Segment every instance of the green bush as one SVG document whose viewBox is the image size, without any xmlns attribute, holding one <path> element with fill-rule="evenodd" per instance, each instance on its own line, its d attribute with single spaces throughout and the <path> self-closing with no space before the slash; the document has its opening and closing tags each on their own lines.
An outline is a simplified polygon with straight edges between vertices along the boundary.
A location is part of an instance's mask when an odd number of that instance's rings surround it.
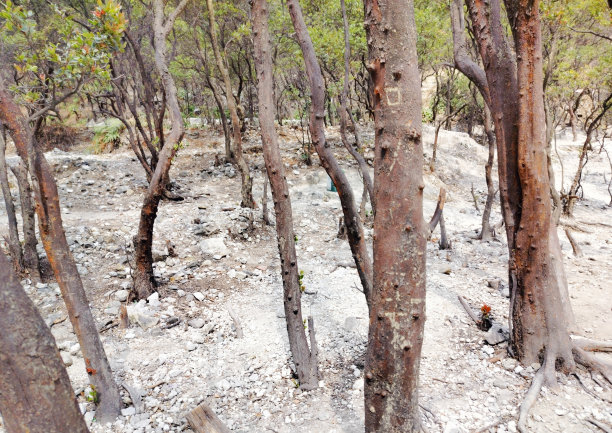
<svg viewBox="0 0 612 433">
<path fill-rule="evenodd" d="M 111 151 L 119 146 L 121 133 L 125 130 L 125 125 L 120 120 L 113 118 L 105 120 L 102 124 L 94 126 L 93 130 L 94 134 L 93 145 L 93 153 L 99 154 L 107 151 Z"/>
</svg>

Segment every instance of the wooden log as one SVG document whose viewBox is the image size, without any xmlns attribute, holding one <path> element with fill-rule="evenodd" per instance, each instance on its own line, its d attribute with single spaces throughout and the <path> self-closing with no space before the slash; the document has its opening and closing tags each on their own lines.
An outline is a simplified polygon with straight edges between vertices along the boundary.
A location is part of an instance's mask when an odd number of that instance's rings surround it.
<svg viewBox="0 0 612 433">
<path fill-rule="evenodd" d="M 204 403 L 202 403 L 189 413 L 186 417 L 189 424 L 195 433 L 232 433 L 215 414 L 209 406 Z"/>
</svg>

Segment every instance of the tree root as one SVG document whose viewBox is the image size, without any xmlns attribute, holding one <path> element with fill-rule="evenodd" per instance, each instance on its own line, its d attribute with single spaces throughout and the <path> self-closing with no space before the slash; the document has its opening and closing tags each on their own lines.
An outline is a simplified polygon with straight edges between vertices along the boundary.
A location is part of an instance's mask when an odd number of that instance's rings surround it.
<svg viewBox="0 0 612 433">
<path fill-rule="evenodd" d="M 587 352 L 612 352 L 612 342 L 603 342 L 582 337 L 576 337 L 572 339 L 572 343 L 576 346 Z"/>
<path fill-rule="evenodd" d="M 531 385 L 524 398 L 519 411 L 519 419 L 517 425 L 519 433 L 527 433 L 527 418 L 530 410 L 537 399 L 543 385 L 556 383 L 555 370 L 556 354 L 547 353 L 544 359 L 544 363 L 535 375 Z M 602 375 L 606 381 L 612 385 L 612 366 L 609 364 L 597 359 L 582 348 L 579 343 L 573 342 L 572 352 L 575 363 L 584 366 L 592 372 L 596 372 Z M 582 382 L 578 375 L 574 373 L 579 383 L 588 394 L 598 398 L 601 398 L 588 390 Z M 610 430 L 605 430 L 605 428 L 595 424 L 603 430 L 612 433 Z M 589 340 L 591 346 L 594 342 Z"/>
</svg>

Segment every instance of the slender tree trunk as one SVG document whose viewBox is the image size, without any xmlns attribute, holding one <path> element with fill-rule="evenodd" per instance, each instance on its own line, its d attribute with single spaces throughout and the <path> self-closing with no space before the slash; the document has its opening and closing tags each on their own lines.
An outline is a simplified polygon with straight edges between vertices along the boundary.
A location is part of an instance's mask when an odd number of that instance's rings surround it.
<svg viewBox="0 0 612 433">
<path fill-rule="evenodd" d="M 284 305 L 291 352 L 301 387 L 305 389 L 317 388 L 318 382 L 318 369 L 315 343 L 308 347 L 301 307 L 301 293 L 296 252 L 295 247 L 291 204 L 288 186 L 285 175 L 274 124 L 275 115 L 273 89 L 273 74 L 270 38 L 268 27 L 268 9 L 267 0 L 254 0 L 251 6 L 258 93 L 259 117 L 265 162 L 274 200 L 278 246 L 281 260 L 281 268 L 284 291 Z M 311 334 L 311 343 L 314 343 L 314 330 L 309 323 L 309 330 Z"/>
<path fill-rule="evenodd" d="M 0 252 L 0 326 L 2 330 L 0 336 L 0 410 L 8 433 L 87 433 L 88 431 L 76 401 L 70 381 L 50 331 L 37 309 L 23 289 L 4 254 Z"/>
<path fill-rule="evenodd" d="M 13 166 L 11 166 L 11 170 L 16 178 L 18 186 L 20 199 L 22 224 L 22 231 L 24 243 L 23 246 L 23 261 L 25 269 L 28 271 L 31 280 L 36 283 L 41 281 L 39 258 L 37 250 L 36 223 L 35 208 L 32 199 L 32 192 L 26 166 L 24 162 L 20 160 Z"/>
<path fill-rule="evenodd" d="M 342 142 L 348 151 L 358 163 L 365 187 L 367 189 L 371 204 L 373 213 L 375 213 L 375 203 L 373 182 L 369 172 L 369 168 L 363 157 L 355 147 L 348 142 L 347 133 L 347 126 L 348 110 L 347 103 L 349 92 L 350 66 L 350 38 L 348 22 L 346 11 L 345 0 L 340 0 L 343 19 L 344 39 L 345 44 L 344 49 L 344 85 L 343 90 L 340 96 L 340 129 Z M 358 144 L 358 133 L 356 124 L 353 125 L 355 129 L 356 145 Z"/>
<path fill-rule="evenodd" d="M 159 203 L 163 196 L 172 162 L 184 135 L 184 126 L 178 102 L 176 85 L 168 67 L 166 39 L 174 24 L 176 18 L 186 5 L 189 0 L 182 0 L 176 8 L 168 18 L 164 18 L 164 0 L 154 0 L 154 20 L 153 24 L 154 36 L 155 62 L 157 71 L 160 75 L 171 124 L 171 128 L 158 155 L 158 160 L 143 201 L 138 231 L 134 242 L 135 246 L 135 258 L 136 266 L 133 273 L 135 295 L 139 300 L 147 297 L 155 290 L 156 284 L 153 272 L 152 248 L 154 224 L 157 214 Z M 163 135 L 163 131 L 158 132 Z"/>
<path fill-rule="evenodd" d="M 484 126 L 488 147 L 488 158 L 485 167 L 485 176 L 487 187 L 487 198 L 483 212 L 480 239 L 483 240 L 490 240 L 492 236 L 492 230 L 490 226 L 490 216 L 496 193 L 492 177 L 492 171 L 495 155 L 495 135 L 493 128 L 490 110 L 485 102 L 484 110 L 485 114 Z"/>
<path fill-rule="evenodd" d="M 267 225 L 271 225 L 271 222 L 269 218 L 268 209 L 268 183 L 269 185 L 268 176 L 266 172 L 264 175 L 264 183 L 262 201 L 262 218 L 265 224 Z"/>
<path fill-rule="evenodd" d="M 114 420 L 119 413 L 121 405 L 121 399 L 102 345 L 76 265 L 69 248 L 63 227 L 57 186 L 50 167 L 43 154 L 35 145 L 34 135 L 28 122 L 6 89 L 4 82 L 0 78 L 0 121 L 4 123 L 11 134 L 19 155 L 27 164 L 32 175 L 37 205 L 36 210 L 38 215 L 40 236 L 66 305 L 69 317 L 78 340 L 87 366 L 90 382 L 97 391 L 100 401 L 96 412 L 98 420 L 105 422 Z"/>
<path fill-rule="evenodd" d="M 313 44 L 305 24 L 299 0 L 287 0 L 287 4 L 299 44 L 303 54 L 310 86 L 311 96 L 310 129 L 313 144 L 319 156 L 321 164 L 332 180 L 337 189 L 343 211 L 349 243 L 356 265 L 368 304 L 372 286 L 372 263 L 367 248 L 362 224 L 355 201 L 353 192 L 347 177 L 334 157 L 329 145 L 326 140 L 324 123 L 325 111 L 325 94 L 322 73 L 315 53 Z"/>
<path fill-rule="evenodd" d="M 217 39 L 215 15 L 214 10 L 213 0 L 206 0 L 210 26 L 210 33 L 213 50 L 217 66 L 221 73 L 225 85 L 226 95 L 226 100 L 231 119 L 234 143 L 234 156 L 241 174 L 242 185 L 241 190 L 242 201 L 240 206 L 254 209 L 255 203 L 252 196 L 252 179 L 250 173 L 248 164 L 242 150 L 242 144 L 241 125 L 235 100 L 233 95 L 231 82 L 228 70 L 225 64 L 225 60 L 221 55 Z"/>
<path fill-rule="evenodd" d="M 23 256 L 19 238 L 17 222 L 14 205 L 9 185 L 5 150 L 6 152 L 6 134 L 3 126 L 0 123 L 0 185 L 2 190 L 8 221 L 9 236 L 8 238 L 11 257 L 15 270 L 19 275 L 23 270 Z"/>
<path fill-rule="evenodd" d="M 368 346 L 365 373 L 365 431 L 380 433 L 420 432 L 421 428 L 418 399 L 419 369 L 425 319 L 426 242 L 427 228 L 423 219 L 422 206 L 424 184 L 422 174 L 423 160 L 420 74 L 417 67 L 416 34 L 413 1 L 399 2 L 380 2 L 376 0 L 365 0 L 365 23 L 369 48 L 369 71 L 374 84 L 375 142 L 375 195 L 378 208 L 374 221 L 374 286 L 371 299 Z"/>
</svg>

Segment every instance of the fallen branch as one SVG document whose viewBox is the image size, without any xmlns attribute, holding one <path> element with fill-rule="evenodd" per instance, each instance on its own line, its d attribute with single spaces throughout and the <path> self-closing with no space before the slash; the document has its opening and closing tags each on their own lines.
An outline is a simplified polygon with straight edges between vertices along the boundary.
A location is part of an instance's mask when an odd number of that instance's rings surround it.
<svg viewBox="0 0 612 433">
<path fill-rule="evenodd" d="M 471 319 L 478 325 L 480 321 L 479 320 L 476 315 L 471 308 L 467 303 L 462 296 L 459 295 L 458 298 L 461 304 Z"/>
<path fill-rule="evenodd" d="M 204 403 L 202 403 L 191 411 L 186 417 L 189 424 L 195 433 L 232 433 L 215 414 L 209 406 Z"/>
<path fill-rule="evenodd" d="M 144 406 L 142 401 L 143 391 L 123 381 L 122 387 L 127 391 L 129 395 L 136 412 L 134 413 L 142 413 L 144 409 Z"/>
<path fill-rule="evenodd" d="M 477 196 L 476 196 L 473 183 L 472 182 L 471 189 L 471 193 L 473 200 L 474 205 L 478 213 L 480 213 L 480 209 L 479 209 Z"/>
<path fill-rule="evenodd" d="M 234 325 L 236 329 L 237 338 L 241 340 L 244 336 L 243 330 L 241 324 L 241 323 L 237 315 L 231 306 L 227 306 L 227 310 L 233 321 Z"/>
</svg>

